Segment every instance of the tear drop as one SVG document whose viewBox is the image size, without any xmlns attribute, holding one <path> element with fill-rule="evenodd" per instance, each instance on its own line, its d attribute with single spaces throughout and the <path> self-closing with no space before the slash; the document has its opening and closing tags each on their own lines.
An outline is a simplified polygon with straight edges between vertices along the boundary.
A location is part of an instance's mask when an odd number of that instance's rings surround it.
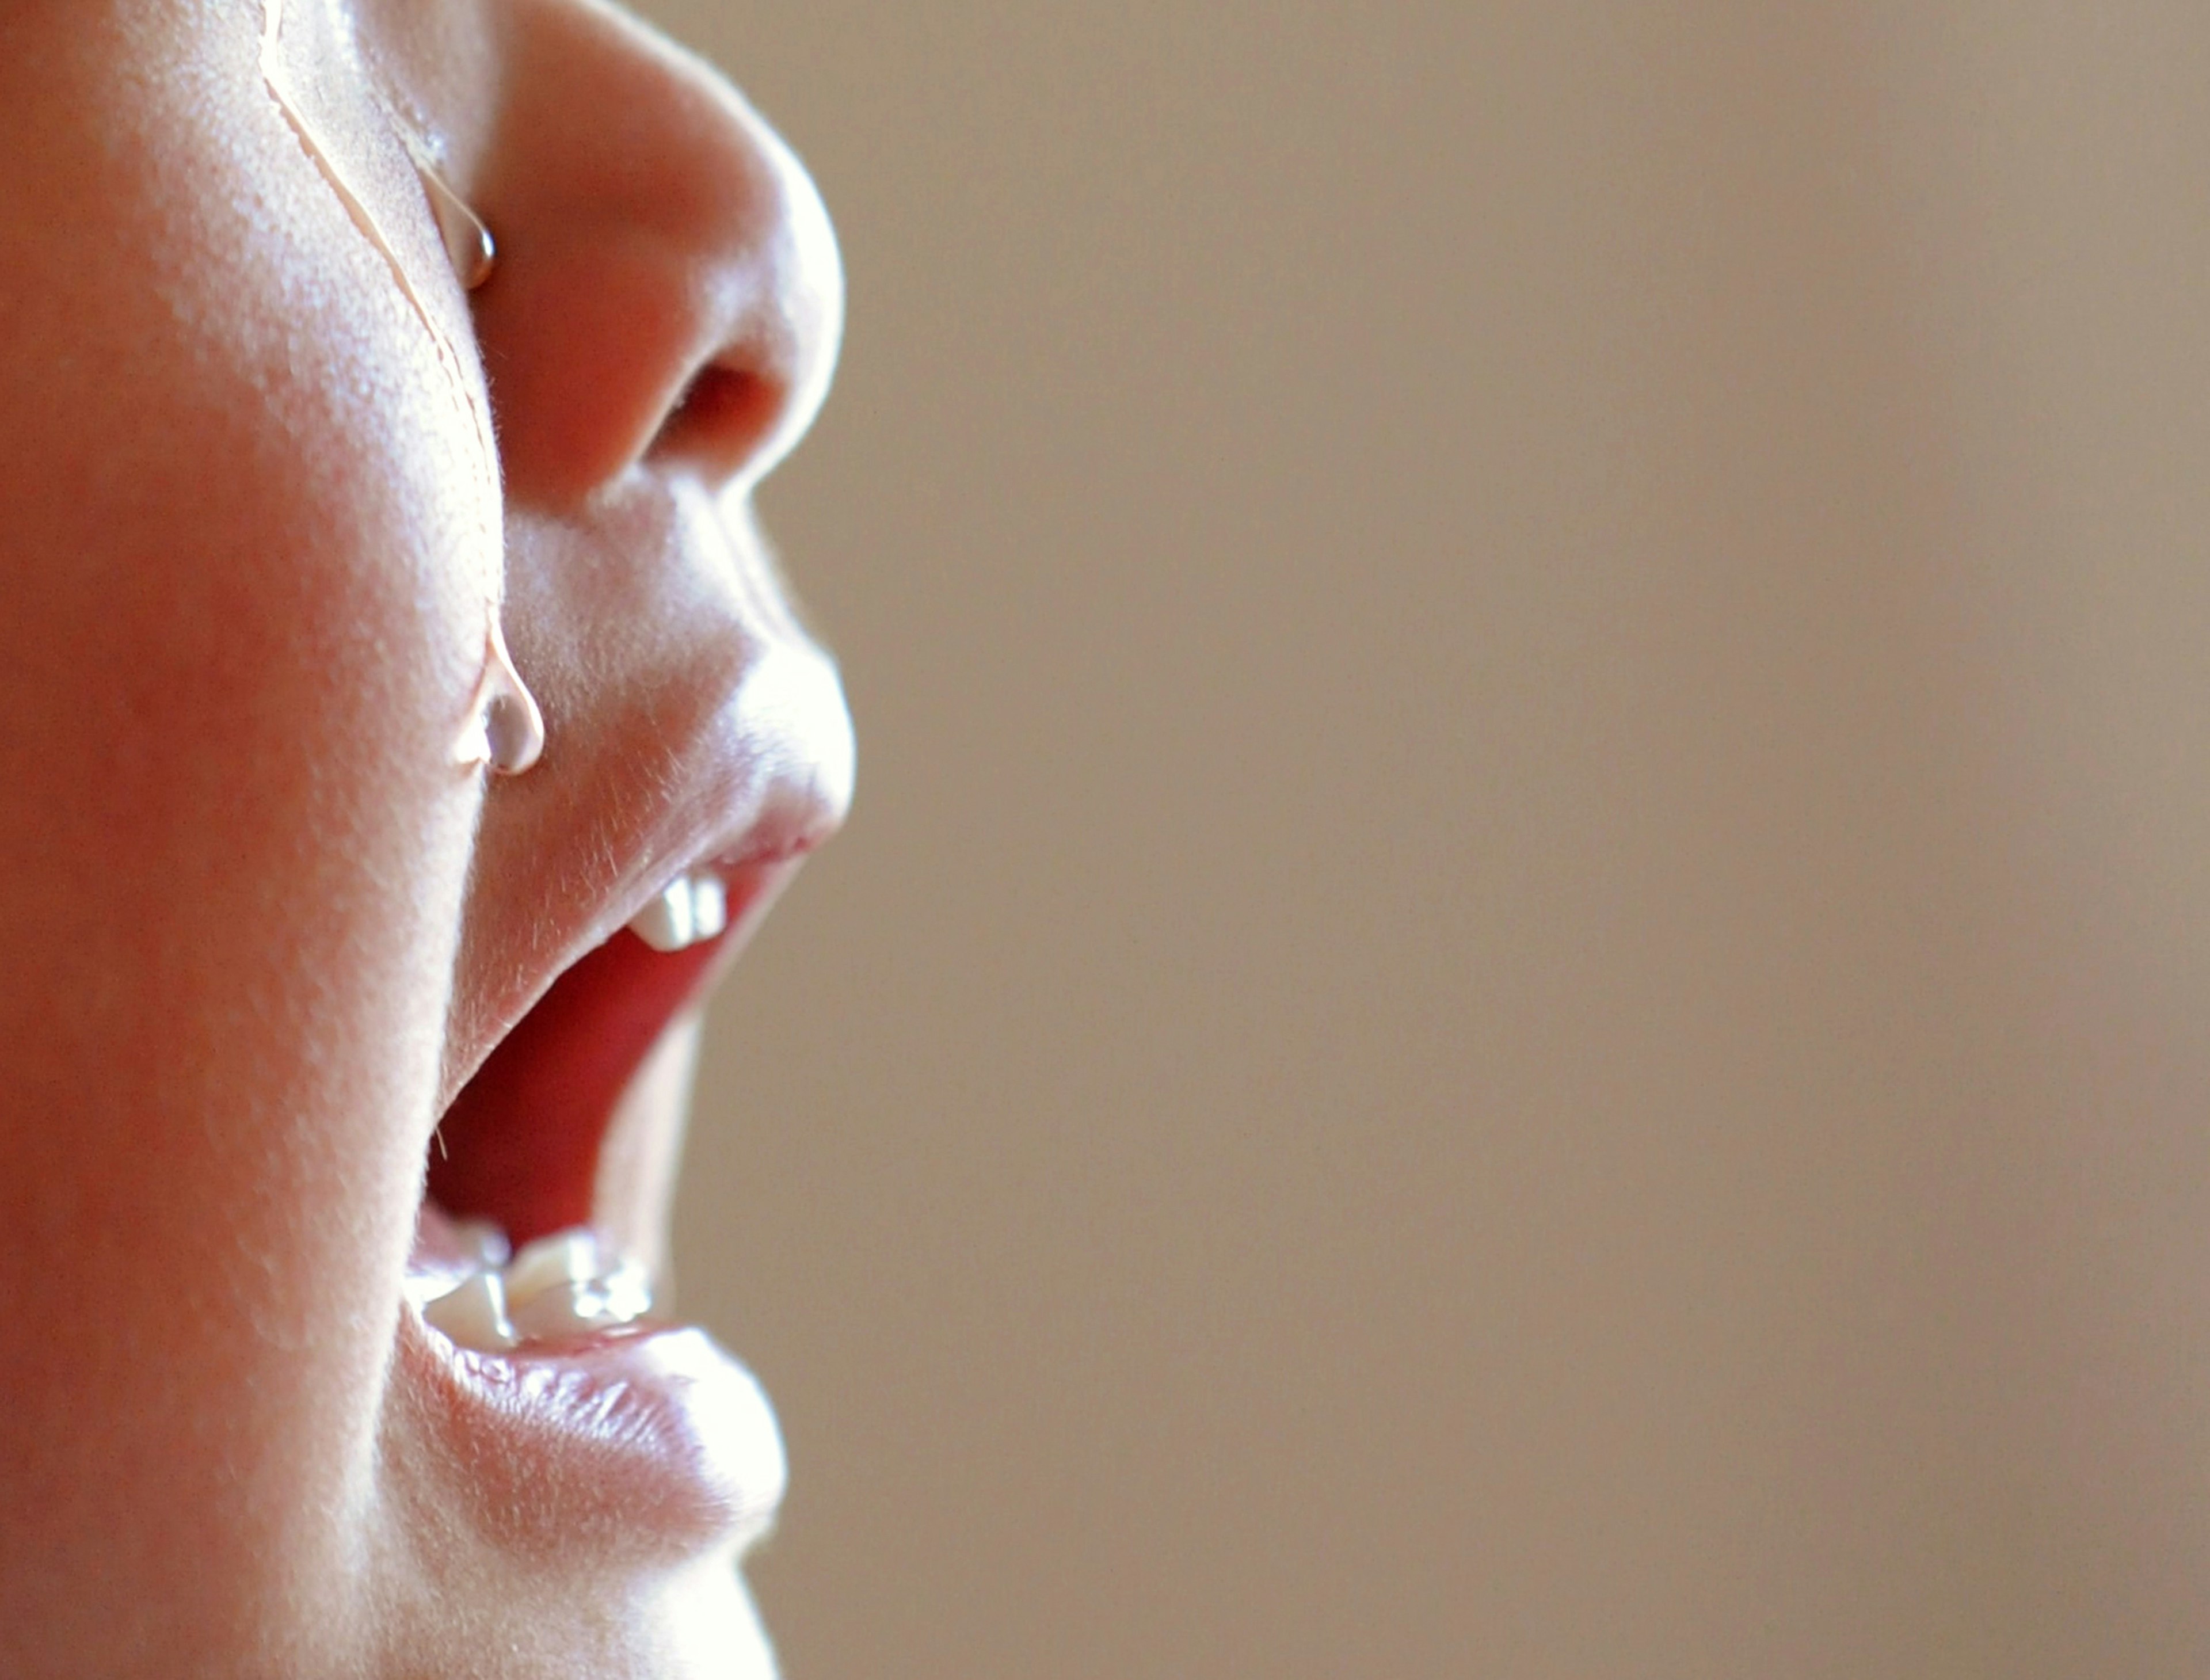
<svg viewBox="0 0 2210 1680">
<path fill-rule="evenodd" d="M 494 613 L 487 632 L 484 673 L 470 705 L 468 722 L 454 750 L 454 763 L 467 769 L 487 764 L 495 775 L 519 776 L 535 765 L 544 750 L 546 734 L 541 710 L 516 668 Z"/>
<path fill-rule="evenodd" d="M 488 227 L 446 182 L 436 168 L 418 154 L 414 160 L 424 185 L 446 253 L 464 290 L 474 292 L 488 281 L 497 260 L 496 245 Z"/>
</svg>

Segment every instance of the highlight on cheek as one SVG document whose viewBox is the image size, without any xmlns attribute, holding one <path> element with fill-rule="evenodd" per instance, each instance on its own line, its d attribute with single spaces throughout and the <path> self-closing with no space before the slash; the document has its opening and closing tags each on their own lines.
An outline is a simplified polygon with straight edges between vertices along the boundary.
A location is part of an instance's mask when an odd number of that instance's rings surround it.
<svg viewBox="0 0 2210 1680">
<path fill-rule="evenodd" d="M 375 248 L 432 345 L 456 416 L 476 441 L 478 535 L 483 554 L 503 553 L 496 447 L 487 413 L 466 372 L 466 360 L 438 321 L 365 197 L 347 178 L 333 150 L 318 136 L 287 76 L 282 59 L 286 0 L 265 0 L 259 63 L 264 87 L 294 135 L 364 238 Z M 543 716 L 507 650 L 500 622 L 503 566 L 493 565 L 486 594 L 486 627 L 483 667 L 451 757 L 457 766 L 471 770 L 487 764 L 498 774 L 519 775 L 534 764 L 544 746 Z M 489 277 L 496 252 L 489 231 L 408 141 L 405 147 L 422 180 L 441 239 L 465 288 L 473 289 Z"/>
</svg>

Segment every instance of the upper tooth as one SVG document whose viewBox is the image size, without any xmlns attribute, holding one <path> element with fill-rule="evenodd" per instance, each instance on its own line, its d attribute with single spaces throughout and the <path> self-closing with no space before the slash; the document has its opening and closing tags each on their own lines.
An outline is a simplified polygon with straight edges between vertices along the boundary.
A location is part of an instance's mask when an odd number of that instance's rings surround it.
<svg viewBox="0 0 2210 1680">
<path fill-rule="evenodd" d="M 726 891 L 719 876 L 701 870 L 679 877 L 628 924 L 631 930 L 655 949 L 667 953 L 721 934 L 727 926 Z"/>
<path fill-rule="evenodd" d="M 666 952 L 679 950 L 691 942 L 693 924 L 692 896 L 687 878 L 679 878 L 628 924 L 632 931 L 655 950 Z"/>
<path fill-rule="evenodd" d="M 718 876 L 711 873 L 699 873 L 691 877 L 692 901 L 693 940 L 702 940 L 716 937 L 724 931 L 728 924 L 725 885 Z"/>
</svg>

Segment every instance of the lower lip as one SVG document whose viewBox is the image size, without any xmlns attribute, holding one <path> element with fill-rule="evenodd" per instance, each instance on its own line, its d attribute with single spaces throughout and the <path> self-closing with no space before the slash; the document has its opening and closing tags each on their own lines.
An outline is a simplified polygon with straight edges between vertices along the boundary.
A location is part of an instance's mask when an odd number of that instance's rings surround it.
<svg viewBox="0 0 2210 1680">
<path fill-rule="evenodd" d="M 401 1396 L 434 1440 L 491 1539 L 511 1552 L 573 1558 L 581 1546 L 611 1553 L 666 1550 L 671 1556 L 749 1543 L 771 1525 L 787 1474 L 781 1438 L 772 1410 L 753 1375 L 700 1328 L 642 1327 L 492 1353 L 462 1348 L 426 1325 L 411 1305 L 403 1313 L 396 1373 Z"/>
</svg>

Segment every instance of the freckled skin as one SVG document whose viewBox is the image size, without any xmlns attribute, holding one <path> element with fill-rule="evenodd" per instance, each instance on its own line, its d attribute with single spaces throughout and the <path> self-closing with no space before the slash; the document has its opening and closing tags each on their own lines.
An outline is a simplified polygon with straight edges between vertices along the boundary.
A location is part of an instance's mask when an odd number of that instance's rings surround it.
<svg viewBox="0 0 2210 1680">
<path fill-rule="evenodd" d="M 11 1677 L 694 1675 L 760 1672 L 767 1661 L 724 1548 L 680 1562 L 585 1526 L 570 1549 L 504 1550 L 430 1402 L 394 1379 L 400 1288 L 432 1127 L 462 1083 L 552 978 L 625 919 L 654 871 L 802 785 L 817 839 L 848 795 L 850 745 L 832 670 L 791 622 L 743 514 L 746 491 L 801 433 L 827 386 L 842 292 L 826 222 L 801 171 L 725 84 L 594 0 L 286 0 L 304 94 L 498 427 L 500 483 L 490 482 L 439 345 L 263 86 L 260 7 L 204 0 L 18 0 L 0 24 L 0 1037 L 11 1067 L 0 1101 L 0 1281 L 13 1316 L 0 1377 L 0 1671 Z M 490 599 L 547 725 L 545 758 L 525 777 L 494 780 L 452 759 L 482 674 Z M 500 268 L 472 298 L 453 274 L 393 118 L 434 125 L 448 177 L 496 232 Z M 735 383 L 746 402 L 683 403 Z"/>
</svg>

